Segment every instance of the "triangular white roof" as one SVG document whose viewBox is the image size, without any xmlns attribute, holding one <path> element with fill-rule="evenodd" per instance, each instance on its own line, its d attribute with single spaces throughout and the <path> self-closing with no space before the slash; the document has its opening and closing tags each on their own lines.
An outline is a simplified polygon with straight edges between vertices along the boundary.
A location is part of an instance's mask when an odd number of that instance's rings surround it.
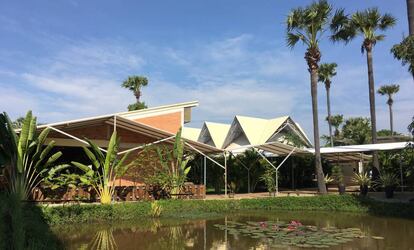
<svg viewBox="0 0 414 250">
<path fill-rule="evenodd" d="M 201 129 L 198 128 L 184 127 L 182 129 L 182 137 L 190 140 L 197 141 L 198 141 L 200 135 Z"/>
</svg>

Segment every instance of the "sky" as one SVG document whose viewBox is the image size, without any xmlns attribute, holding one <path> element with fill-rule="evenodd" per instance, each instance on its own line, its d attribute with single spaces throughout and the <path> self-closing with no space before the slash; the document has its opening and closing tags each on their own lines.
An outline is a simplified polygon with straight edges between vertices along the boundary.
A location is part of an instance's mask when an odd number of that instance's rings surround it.
<svg viewBox="0 0 414 250">
<path fill-rule="evenodd" d="M 195 0 L 101 1 L 62 0 L 12 1 L 0 0 L 0 111 L 6 111 L 14 119 L 25 114 L 27 110 L 31 109 L 42 123 L 53 122 L 124 111 L 129 104 L 135 101 L 133 94 L 119 85 L 130 75 L 142 75 L 148 77 L 149 85 L 143 89 L 142 99 L 149 107 L 185 101 L 199 100 L 200 105 L 193 110 L 193 120 L 188 126 L 199 127 L 206 121 L 230 123 L 235 115 L 245 115 L 267 118 L 289 115 L 304 128 L 308 135 L 312 138 L 312 118 L 309 75 L 304 58 L 305 47 L 299 44 L 292 50 L 287 48 L 285 40 L 285 19 L 292 8 L 307 5 L 310 1 L 250 0 Z M 414 114 L 413 79 L 389 51 L 393 44 L 399 43 L 408 32 L 405 0 L 348 0 L 344 1 L 329 1 L 337 8 L 343 7 L 349 13 L 371 7 L 378 7 L 382 13 L 389 12 L 398 19 L 397 26 L 385 32 L 387 38 L 374 47 L 374 68 L 376 88 L 384 84 L 395 83 L 401 86 L 400 92 L 395 96 L 394 109 L 394 127 L 398 132 L 407 133 L 407 126 Z M 321 42 L 322 62 L 334 62 L 338 64 L 337 75 L 333 80 L 331 91 L 332 114 L 343 114 L 345 118 L 359 116 L 369 117 L 369 107 L 366 59 L 360 50 L 362 39 L 358 38 L 349 44 L 331 43 L 327 37 L 323 37 Z M 385 97 L 376 95 L 378 129 L 389 129 L 389 115 Z M 327 134 L 325 88 L 321 83 L 318 88 L 319 118 L 321 134 Z"/>
</svg>

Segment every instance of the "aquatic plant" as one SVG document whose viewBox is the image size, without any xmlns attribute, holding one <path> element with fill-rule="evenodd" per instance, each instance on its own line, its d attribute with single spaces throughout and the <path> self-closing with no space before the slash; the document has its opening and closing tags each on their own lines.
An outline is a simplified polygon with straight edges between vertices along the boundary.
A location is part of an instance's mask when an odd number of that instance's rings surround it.
<svg viewBox="0 0 414 250">
<path fill-rule="evenodd" d="M 227 230 L 228 233 L 234 235 L 242 235 L 265 241 L 270 247 L 280 247 L 285 248 L 289 246 L 294 246 L 304 248 L 326 248 L 348 242 L 352 241 L 356 238 L 365 237 L 359 228 L 349 228 L 341 229 L 333 227 L 318 228 L 318 227 L 311 225 L 303 225 L 301 222 L 293 220 L 289 222 L 277 221 L 262 221 L 258 222 L 254 221 L 249 221 L 245 223 L 242 223 L 234 221 L 228 221 L 226 225 L 218 224 L 213 225 L 220 230 Z"/>
</svg>

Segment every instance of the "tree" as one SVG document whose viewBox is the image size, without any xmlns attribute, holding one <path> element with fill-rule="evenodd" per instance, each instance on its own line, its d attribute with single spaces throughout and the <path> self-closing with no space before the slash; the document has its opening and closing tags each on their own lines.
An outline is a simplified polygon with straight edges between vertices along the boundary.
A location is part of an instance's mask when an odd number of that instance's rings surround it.
<svg viewBox="0 0 414 250">
<path fill-rule="evenodd" d="M 20 129 L 23 125 L 25 117 L 19 117 L 14 121 L 12 122 L 13 128 L 18 129 Z"/>
<path fill-rule="evenodd" d="M 334 136 L 337 137 L 341 134 L 340 133 L 339 128 L 341 124 L 342 124 L 344 120 L 343 115 L 337 114 L 339 115 L 334 115 L 330 117 L 330 120 L 327 116 L 326 120 L 335 128 Z"/>
<path fill-rule="evenodd" d="M 377 92 L 381 95 L 384 96 L 385 94 L 388 98 L 387 103 L 389 106 L 390 124 L 391 135 L 395 134 L 394 133 L 393 126 L 393 115 L 392 106 L 394 101 L 393 99 L 393 95 L 397 93 L 399 90 L 399 85 L 392 84 L 390 85 L 385 85 L 380 87 Z"/>
<path fill-rule="evenodd" d="M 343 138 L 344 136 L 344 141 L 349 144 L 365 144 L 369 143 L 370 139 L 370 134 L 371 126 L 369 118 L 357 117 L 355 118 L 350 118 L 346 120 L 342 130 Z"/>
<path fill-rule="evenodd" d="M 321 53 L 319 47 L 320 40 L 330 20 L 332 10 L 332 6 L 325 0 L 320 0 L 319 2 L 315 2 L 304 8 L 301 7 L 291 10 L 287 18 L 287 43 L 288 47 L 293 48 L 300 40 L 307 48 L 305 55 L 305 59 L 308 65 L 308 69 L 310 73 L 311 83 L 312 108 L 313 116 L 314 141 L 315 153 L 315 170 L 317 178 L 319 192 L 323 194 L 327 194 L 322 166 L 320 152 L 320 145 L 318 117 L 317 90 L 318 74 L 319 62 L 321 58 Z"/>
<path fill-rule="evenodd" d="M 136 99 L 136 103 L 129 105 L 128 108 L 129 111 L 137 110 L 147 108 L 147 107 L 144 102 L 140 102 L 141 92 L 141 88 L 147 86 L 148 84 L 148 80 L 146 77 L 133 75 L 131 76 L 130 76 L 123 82 L 121 86 L 128 89 L 133 92 L 134 95 Z"/>
<path fill-rule="evenodd" d="M 40 134 L 37 134 L 37 119 L 33 116 L 31 111 L 28 111 L 22 125 L 19 135 L 16 134 L 12 123 L 6 113 L 0 114 L 0 165 L 5 166 L 10 193 L 16 196 L 20 200 L 28 200 L 33 189 L 39 185 L 50 171 L 59 171 L 68 167 L 68 165 L 63 165 L 53 166 L 63 153 L 59 151 L 50 155 L 55 144 L 55 141 L 50 141 L 45 148 L 44 144 L 49 132 L 48 128 L 44 129 Z"/>
<path fill-rule="evenodd" d="M 324 63 L 320 65 L 318 73 L 319 75 L 318 81 L 324 83 L 325 85 L 327 96 L 327 110 L 328 114 L 327 119 L 329 127 L 329 133 L 331 145 L 331 147 L 334 146 L 332 130 L 332 126 L 330 122 L 329 121 L 331 117 L 330 98 L 330 96 L 331 78 L 337 74 L 336 71 L 337 64 L 335 63 Z"/>
<path fill-rule="evenodd" d="M 404 38 L 402 42 L 393 46 L 391 50 L 391 52 L 396 59 L 400 60 L 403 66 L 408 65 L 408 70 L 412 75 L 414 78 L 414 35 L 411 35 L 405 38 Z"/>
<path fill-rule="evenodd" d="M 110 139 L 106 152 L 102 152 L 100 148 L 96 144 L 91 141 L 86 139 L 89 145 L 89 148 L 84 146 L 83 149 L 86 155 L 92 163 L 91 165 L 86 165 L 82 163 L 71 161 L 72 164 L 83 172 L 83 174 L 79 176 L 80 181 L 84 184 L 92 187 L 98 195 L 102 204 L 110 204 L 115 190 L 115 180 L 125 174 L 131 164 L 124 164 L 129 154 L 128 152 L 119 160 L 117 156 L 119 145 L 119 139 L 115 130 Z"/>
<path fill-rule="evenodd" d="M 392 15 L 387 13 L 382 15 L 377 8 L 372 8 L 362 11 L 357 11 L 351 16 L 346 15 L 343 9 L 338 10 L 335 14 L 331 26 L 333 34 L 330 38 L 334 41 L 344 41 L 346 44 L 358 36 L 363 36 L 363 41 L 361 47 L 361 51 L 362 53 L 366 52 L 368 73 L 369 96 L 370 106 L 371 130 L 371 139 L 373 144 L 377 143 L 376 126 L 375 99 L 375 90 L 372 53 L 373 48 L 377 42 L 384 40 L 385 36 L 384 34 L 378 34 L 378 31 L 384 31 L 395 25 L 396 20 Z M 378 155 L 375 151 L 373 157 L 373 164 L 375 169 L 379 171 Z"/>
</svg>

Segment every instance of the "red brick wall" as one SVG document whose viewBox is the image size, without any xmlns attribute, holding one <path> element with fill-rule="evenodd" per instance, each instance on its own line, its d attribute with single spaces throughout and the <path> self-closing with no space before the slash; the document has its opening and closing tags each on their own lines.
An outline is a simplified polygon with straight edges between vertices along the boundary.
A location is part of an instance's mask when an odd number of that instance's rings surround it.
<svg viewBox="0 0 414 250">
<path fill-rule="evenodd" d="M 139 118 L 135 119 L 135 121 L 154 127 L 165 131 L 170 132 L 175 134 L 179 129 L 181 127 L 182 121 L 182 112 L 175 112 L 173 113 L 166 114 L 151 116 L 152 117 Z"/>
</svg>

